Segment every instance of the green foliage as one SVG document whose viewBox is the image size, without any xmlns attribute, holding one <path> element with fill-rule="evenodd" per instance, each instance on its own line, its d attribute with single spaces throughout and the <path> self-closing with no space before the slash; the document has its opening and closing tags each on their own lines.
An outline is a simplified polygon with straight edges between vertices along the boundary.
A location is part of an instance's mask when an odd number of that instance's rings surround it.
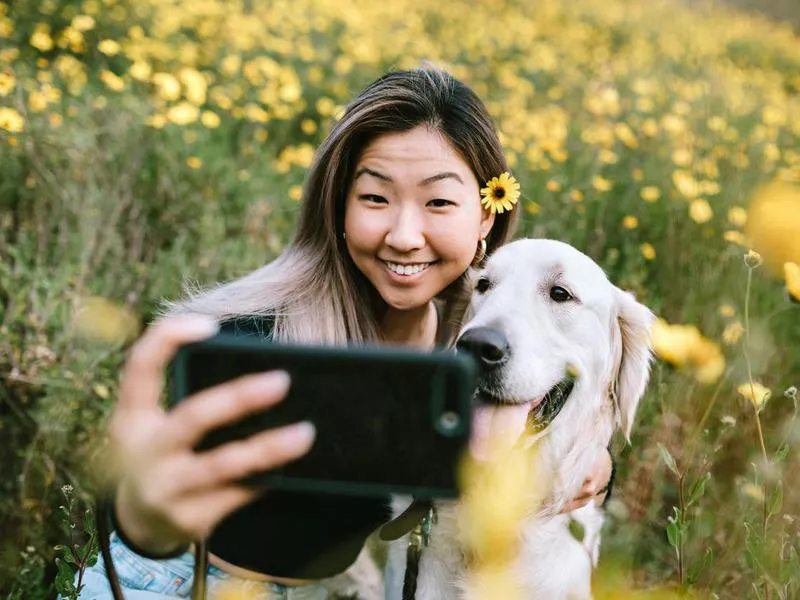
<svg viewBox="0 0 800 600">
<path fill-rule="evenodd" d="M 76 595 L 73 578 L 95 560 L 97 541 L 89 500 L 103 462 L 102 434 L 126 348 L 167 298 L 179 297 L 185 283 L 209 284 L 242 275 L 274 258 L 291 238 L 310 150 L 320 142 L 350 95 L 389 68 L 415 66 L 423 59 L 440 60 L 476 89 L 496 119 L 515 175 L 523 186 L 521 235 L 553 237 L 572 243 L 599 262 L 611 278 L 672 323 L 694 323 L 715 343 L 743 311 L 747 276 L 729 209 L 745 209 L 751 191 L 767 179 L 800 179 L 798 37 L 758 21 L 721 12 L 693 12 L 677 4 L 608 0 L 490 3 L 366 2 L 200 2 L 188 4 L 150 0 L 45 0 L 0 4 L 0 110 L 16 110 L 24 122 L 23 132 L 0 124 L 0 463 L 7 474 L 0 483 L 0 596 L 29 600 Z M 602 563 L 624 564 L 639 588 L 678 582 L 682 589 L 734 598 L 800 596 L 798 549 L 800 497 L 788 478 L 799 467 L 796 393 L 783 398 L 780 391 L 800 384 L 800 321 L 779 277 L 761 268 L 751 273 L 749 346 L 752 375 L 773 390 L 773 398 L 761 413 L 766 457 L 764 461 L 752 408 L 735 390 L 749 376 L 739 343 L 723 344 L 726 372 L 714 385 L 699 384 L 687 373 L 658 362 L 629 446 L 616 445 L 620 474 L 603 543 Z M 201 74 L 206 95 L 189 103 L 184 68 Z M 692 202 L 707 199 L 713 214 L 705 222 L 690 218 Z M 82 322 L 83 306 L 101 299 L 105 317 Z M 32 46 L 32 36 L 45 25 L 53 46 L 45 51 Z M 153 73 L 174 76 L 179 94 L 172 98 Z M 94 23 L 75 40 L 75 17 L 90 13 Z M 120 42 L 117 54 L 100 51 L 103 39 Z M 151 73 L 136 78 L 131 68 L 145 62 Z M 189 112 L 190 122 L 182 123 L 177 107 Z"/>
</svg>

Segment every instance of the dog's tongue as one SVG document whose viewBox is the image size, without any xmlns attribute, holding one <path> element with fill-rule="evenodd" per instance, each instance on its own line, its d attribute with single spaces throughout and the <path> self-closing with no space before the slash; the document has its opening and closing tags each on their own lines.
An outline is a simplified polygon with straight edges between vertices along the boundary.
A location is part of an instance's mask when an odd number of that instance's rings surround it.
<svg viewBox="0 0 800 600">
<path fill-rule="evenodd" d="M 513 447 L 525 429 L 531 404 L 527 403 L 519 405 L 507 405 L 503 406 L 491 405 L 480 405 L 475 408 L 473 414 L 473 428 L 470 441 L 470 451 L 474 459 L 482 461 L 490 460 L 500 452 L 508 450 Z"/>
</svg>

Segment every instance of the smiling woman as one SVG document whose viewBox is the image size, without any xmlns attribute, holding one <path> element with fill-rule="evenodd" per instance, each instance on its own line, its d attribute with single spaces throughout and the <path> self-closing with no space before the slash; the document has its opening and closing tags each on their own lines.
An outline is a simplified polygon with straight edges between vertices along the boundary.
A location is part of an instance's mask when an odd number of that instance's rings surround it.
<svg viewBox="0 0 800 600">
<path fill-rule="evenodd" d="M 481 206 L 481 184 L 508 171 L 500 141 L 485 107 L 471 89 L 439 69 L 428 68 L 387 74 L 356 96 L 317 152 L 306 181 L 298 229 L 291 244 L 278 259 L 247 276 L 170 305 L 170 316 L 155 324 L 134 347 L 124 369 L 121 396 L 111 420 L 111 438 L 121 459 L 122 475 L 115 497 L 118 535 L 112 538 L 113 556 L 124 556 L 146 573 L 148 562 L 130 551 L 168 558 L 175 570 L 185 573 L 193 558 L 185 550 L 189 543 L 207 539 L 210 586 L 221 578 L 236 576 L 258 581 L 265 597 L 318 598 L 328 596 L 319 581 L 345 572 L 361 553 L 367 537 L 390 518 L 388 500 L 272 490 L 266 494 L 237 484 L 243 475 L 266 470 L 302 456 L 313 445 L 314 429 L 303 423 L 254 435 L 246 444 L 228 444 L 207 452 L 194 452 L 192 440 L 219 426 L 282 400 L 290 383 L 278 374 L 238 380 L 207 390 L 166 415 L 158 405 L 164 368 L 179 346 L 209 336 L 221 321 L 223 330 L 273 341 L 341 345 L 392 343 L 428 350 L 448 342 L 461 323 L 459 310 L 469 292 L 468 269 L 511 238 L 519 211 L 495 211 Z M 129 589 L 168 593 L 172 582 L 145 577 L 124 580 Z M 606 461 L 589 487 L 602 488 L 611 469 Z M 80 596 L 88 599 L 108 591 L 92 583 Z M 89 581 L 104 580 L 102 561 L 90 571 Z M 360 586 L 360 597 L 382 597 L 381 591 Z"/>
<path fill-rule="evenodd" d="M 408 132 L 387 134 L 375 140 L 365 148 L 358 162 L 354 182 L 347 198 L 344 229 L 348 252 L 356 266 L 369 281 L 388 306 L 382 322 L 394 331 L 393 323 L 411 320 L 433 324 L 432 331 L 436 330 L 436 318 L 425 318 L 424 313 L 432 313 L 429 301 L 464 273 L 475 257 L 477 244 L 487 236 L 496 216 L 480 207 L 478 182 L 471 168 L 442 136 L 424 124 Z"/>
</svg>

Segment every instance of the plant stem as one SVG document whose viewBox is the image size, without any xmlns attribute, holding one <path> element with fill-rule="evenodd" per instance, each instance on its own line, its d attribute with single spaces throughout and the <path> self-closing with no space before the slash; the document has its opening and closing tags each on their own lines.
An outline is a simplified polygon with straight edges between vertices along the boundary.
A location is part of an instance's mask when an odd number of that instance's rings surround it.
<svg viewBox="0 0 800 600">
<path fill-rule="evenodd" d="M 681 474 L 679 478 L 679 491 L 680 519 L 678 551 L 679 582 L 682 587 L 684 584 L 684 564 L 685 560 L 684 551 L 684 543 L 685 513 L 686 508 L 685 503 L 685 475 Z"/>
<path fill-rule="evenodd" d="M 753 268 L 748 267 L 745 297 L 744 315 L 745 325 L 745 332 L 744 357 L 746 363 L 751 402 L 753 406 L 758 436 L 763 462 L 763 467 L 765 470 L 769 462 L 759 413 L 759 399 L 756 398 L 749 351 L 750 343 L 750 330 L 749 307 Z M 762 541 L 766 546 L 769 514 L 768 513 L 768 487 L 766 479 L 766 473 L 764 473 L 763 490 Z M 766 600 L 770 599 L 770 590 L 766 580 L 763 585 Z"/>
</svg>

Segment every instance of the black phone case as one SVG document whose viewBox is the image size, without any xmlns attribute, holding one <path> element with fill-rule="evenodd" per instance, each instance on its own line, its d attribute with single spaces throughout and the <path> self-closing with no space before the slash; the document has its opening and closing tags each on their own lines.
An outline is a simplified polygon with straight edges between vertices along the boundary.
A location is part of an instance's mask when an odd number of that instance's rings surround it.
<svg viewBox="0 0 800 600">
<path fill-rule="evenodd" d="M 202 450 L 267 429 L 306 420 L 313 422 L 318 435 L 309 454 L 280 468 L 249 478 L 246 482 L 274 488 L 364 495 L 409 494 L 421 498 L 458 496 L 458 465 L 470 436 L 472 398 L 476 381 L 475 368 L 471 358 L 444 351 L 429 353 L 381 347 L 340 348 L 284 345 L 221 333 L 211 339 L 181 347 L 173 362 L 171 404 L 177 403 L 196 392 L 245 374 L 283 368 L 291 375 L 292 383 L 286 398 L 274 407 L 209 433 L 197 449 Z"/>
</svg>

